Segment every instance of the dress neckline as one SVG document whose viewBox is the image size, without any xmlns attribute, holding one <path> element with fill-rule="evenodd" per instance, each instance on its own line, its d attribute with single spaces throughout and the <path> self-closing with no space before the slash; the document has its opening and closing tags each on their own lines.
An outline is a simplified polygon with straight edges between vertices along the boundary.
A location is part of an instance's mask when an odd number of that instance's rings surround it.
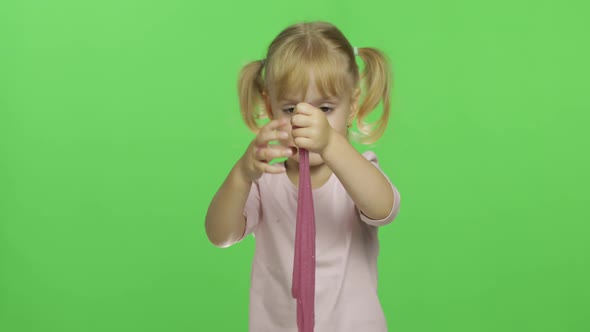
<svg viewBox="0 0 590 332">
<path fill-rule="evenodd" d="M 336 179 L 336 175 L 332 171 L 330 175 L 330 176 L 326 181 L 326 182 L 319 187 L 317 188 L 312 188 L 312 193 L 315 194 L 319 194 L 323 192 L 324 191 L 326 191 L 330 184 Z M 280 174 L 284 181 L 288 182 L 288 186 L 290 190 L 296 193 L 298 192 L 298 186 L 295 185 L 291 180 L 286 172 L 284 172 Z M 286 167 L 286 160 L 284 163 L 285 169 Z"/>
</svg>

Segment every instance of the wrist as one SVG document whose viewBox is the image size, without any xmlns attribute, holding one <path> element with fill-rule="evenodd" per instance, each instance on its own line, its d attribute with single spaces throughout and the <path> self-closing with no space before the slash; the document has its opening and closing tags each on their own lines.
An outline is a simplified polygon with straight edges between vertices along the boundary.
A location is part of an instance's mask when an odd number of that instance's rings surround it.
<svg viewBox="0 0 590 332">
<path fill-rule="evenodd" d="M 330 134 L 330 139 L 329 137 L 328 143 L 325 148 L 320 155 L 324 161 L 328 164 L 334 159 L 337 158 L 338 154 L 342 149 L 341 148 L 343 144 L 348 144 L 347 139 L 336 131 L 332 130 Z"/>
<path fill-rule="evenodd" d="M 247 164 L 243 157 L 238 160 L 238 161 L 234 167 L 233 171 L 237 180 L 244 183 L 250 183 L 253 181 L 254 177 L 248 170 Z"/>
</svg>

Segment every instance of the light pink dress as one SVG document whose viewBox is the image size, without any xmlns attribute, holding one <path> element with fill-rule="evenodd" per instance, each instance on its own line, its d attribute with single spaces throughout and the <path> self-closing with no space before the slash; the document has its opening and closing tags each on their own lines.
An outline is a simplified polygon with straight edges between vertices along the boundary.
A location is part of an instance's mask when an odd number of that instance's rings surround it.
<svg viewBox="0 0 590 332">
<path fill-rule="evenodd" d="M 377 261 L 379 250 L 378 227 L 390 223 L 398 215 L 400 204 L 400 195 L 396 187 L 390 182 L 394 195 L 394 204 L 388 217 L 381 220 L 371 220 L 360 212 L 336 176 L 332 175 L 322 187 L 313 190 L 316 230 L 315 332 L 378 332 L 387 331 L 386 321 L 377 293 Z M 245 207 L 246 229 L 242 238 L 253 232 L 256 244 L 252 266 L 249 311 L 249 332 L 297 332 L 296 301 L 291 295 L 298 188 L 292 183 L 286 173 L 278 174 L 265 174 L 253 184 Z M 375 153 L 368 151 L 362 155 L 379 168 Z"/>
</svg>

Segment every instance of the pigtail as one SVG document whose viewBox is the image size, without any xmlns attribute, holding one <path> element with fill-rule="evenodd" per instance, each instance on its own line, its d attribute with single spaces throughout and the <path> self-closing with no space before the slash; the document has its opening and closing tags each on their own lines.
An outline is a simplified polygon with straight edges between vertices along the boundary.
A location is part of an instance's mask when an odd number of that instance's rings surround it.
<svg viewBox="0 0 590 332">
<path fill-rule="evenodd" d="M 238 92 L 240 105 L 240 109 L 243 119 L 250 130 L 257 133 L 260 129 L 256 121 L 265 117 L 265 112 L 261 110 L 260 106 L 262 102 L 262 94 L 264 86 L 262 76 L 262 70 L 264 66 L 264 60 L 259 60 L 248 63 L 244 66 L 239 74 L 238 83 Z"/>
<path fill-rule="evenodd" d="M 361 76 L 361 80 L 364 84 L 365 91 L 363 100 L 359 108 L 357 115 L 357 125 L 361 135 L 359 138 L 360 142 L 367 144 L 373 143 L 379 139 L 383 134 L 386 128 L 388 122 L 390 111 L 390 92 L 392 80 L 389 62 L 382 52 L 374 48 L 358 48 L 358 54 L 362 59 L 365 65 L 364 69 Z M 367 116 L 377 107 L 381 100 L 383 104 L 382 114 L 378 120 L 372 123 L 366 121 Z"/>
</svg>

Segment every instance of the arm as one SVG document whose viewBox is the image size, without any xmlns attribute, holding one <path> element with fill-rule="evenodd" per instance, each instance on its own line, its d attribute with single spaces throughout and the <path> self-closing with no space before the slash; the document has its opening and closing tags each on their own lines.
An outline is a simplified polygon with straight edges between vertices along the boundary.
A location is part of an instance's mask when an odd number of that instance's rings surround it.
<svg viewBox="0 0 590 332">
<path fill-rule="evenodd" d="M 221 247 L 228 247 L 240 239 L 245 229 L 245 217 L 243 213 L 246 202 L 251 188 L 252 182 L 246 178 L 240 170 L 240 159 L 232 169 L 222 185 L 217 192 L 212 201 L 207 212 L 205 223 L 206 232 L 210 242 L 216 246 Z"/>
<path fill-rule="evenodd" d="M 356 150 L 347 140 L 344 136 L 334 132 L 322 155 L 324 161 L 335 174 L 343 185 L 356 205 L 362 212 L 365 215 L 371 219 L 378 220 L 386 218 L 390 213 L 394 204 L 394 193 L 391 185 L 384 175 L 368 160 L 361 155 Z"/>
<path fill-rule="evenodd" d="M 322 111 L 306 103 L 299 103 L 295 108 L 291 122 L 294 127 L 293 134 L 295 145 L 319 153 L 326 164 L 338 178 L 356 205 L 367 218 L 374 220 L 380 220 L 389 216 L 396 203 L 392 185 L 379 169 L 355 150 L 343 133 L 334 129 Z M 342 125 L 342 115 L 349 115 L 341 109 L 335 111 L 331 115 L 337 125 Z"/>
<path fill-rule="evenodd" d="M 219 247 L 228 247 L 238 241 L 244 233 L 246 225 L 244 210 L 252 185 L 253 181 L 261 177 L 263 173 L 277 174 L 285 171 L 283 166 L 271 165 L 267 162 L 276 158 L 286 157 L 292 154 L 292 150 L 276 145 L 269 145 L 270 141 L 280 140 L 288 137 L 287 133 L 277 129 L 288 122 L 285 120 L 274 120 L 263 126 L 244 154 L 232 169 L 210 204 L 206 217 L 205 223 L 206 233 L 211 243 Z"/>
</svg>

